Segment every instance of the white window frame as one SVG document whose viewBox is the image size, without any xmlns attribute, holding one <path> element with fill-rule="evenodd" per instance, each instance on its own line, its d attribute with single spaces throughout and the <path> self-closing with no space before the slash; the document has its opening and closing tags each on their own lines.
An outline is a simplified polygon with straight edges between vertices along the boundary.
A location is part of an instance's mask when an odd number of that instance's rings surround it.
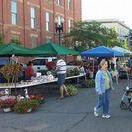
<svg viewBox="0 0 132 132">
<path fill-rule="evenodd" d="M 16 25 L 17 25 L 17 1 L 13 0 L 11 0 L 11 24 Z M 15 5 L 15 9 L 14 7 Z M 13 6 L 13 4 L 14 4 L 14 5 Z"/>
<path fill-rule="evenodd" d="M 68 32 L 72 31 L 71 30 L 71 19 L 68 19 Z"/>
<path fill-rule="evenodd" d="M 57 5 L 60 5 L 60 0 L 57 0 Z"/>
<path fill-rule="evenodd" d="M 36 8 L 32 7 L 30 9 L 31 21 L 31 28 L 35 28 L 36 26 L 36 22 L 35 9 Z"/>
<path fill-rule="evenodd" d="M 46 26 L 46 31 L 50 31 L 50 13 L 48 12 L 45 13 Z"/>
<path fill-rule="evenodd" d="M 72 2 L 72 0 L 67 0 L 67 4 L 68 10 L 70 10 Z"/>
</svg>

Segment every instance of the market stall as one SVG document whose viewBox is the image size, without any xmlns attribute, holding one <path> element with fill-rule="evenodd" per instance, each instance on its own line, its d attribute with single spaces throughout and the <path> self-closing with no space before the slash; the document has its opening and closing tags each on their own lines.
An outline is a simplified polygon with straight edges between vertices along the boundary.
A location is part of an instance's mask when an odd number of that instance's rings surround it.
<svg viewBox="0 0 132 132">
<path fill-rule="evenodd" d="M 41 54 L 41 56 L 50 55 L 50 52 L 45 50 L 44 52 L 43 50 L 43 52 L 27 48 L 19 44 L 9 43 L 11 44 L 4 44 L 0 45 L 0 57 L 11 57 L 12 55 L 26 57 L 36 56 L 40 56 Z"/>
<path fill-rule="evenodd" d="M 56 44 L 50 43 L 46 43 L 48 44 L 41 45 L 34 49 L 29 49 L 17 44 L 5 44 L 0 46 L 0 56 L 5 57 L 11 57 L 12 55 L 19 56 L 24 56 L 22 57 L 31 56 L 48 56 L 65 55 L 78 55 L 80 54 L 76 51 L 71 49 L 68 49 L 63 46 L 61 46 Z M 0 84 L 0 88 L 7 88 L 11 89 L 14 88 L 18 89 L 19 88 L 30 87 L 47 83 L 57 82 L 57 78 L 54 78 L 52 75 L 52 78 L 48 78 L 50 77 L 45 75 L 41 76 L 41 75 L 34 78 L 30 81 L 20 81 L 18 84 L 18 79 L 17 75 L 18 75 L 21 69 L 19 64 L 15 65 L 10 64 L 1 69 L 1 73 L 3 74 L 7 81 L 7 84 Z M 15 79 L 13 81 L 12 77 L 13 79 L 15 75 Z M 76 76 L 77 78 L 80 77 L 78 76 L 80 75 Z M 75 76 L 73 77 L 74 78 L 76 77 Z"/>
<path fill-rule="evenodd" d="M 5 44 L 0 46 L 0 57 L 13 57 L 9 60 L 15 60 L 15 63 L 10 63 L 6 65 L 0 69 L 0 73 L 4 76 L 7 82 L 8 83 L 1 83 L 0 86 L 0 96 L 1 94 L 0 101 L 0 108 L 4 109 L 2 110 L 8 112 L 13 109 L 16 112 L 21 113 L 25 113 L 29 112 L 34 111 L 38 108 L 40 104 L 44 97 L 33 93 L 29 94 L 28 93 L 28 89 L 31 89 L 40 85 L 42 85 L 44 86 L 40 88 L 44 89 L 47 86 L 49 90 L 49 84 L 54 83 L 56 83 L 58 79 L 48 72 L 46 75 L 42 75 L 38 73 L 37 72 L 37 76 L 32 78 L 31 79 L 30 81 L 24 80 L 19 80 L 18 77 L 21 73 L 22 69 L 21 65 L 18 61 L 18 60 L 16 56 L 28 57 L 27 56 L 31 57 L 36 56 L 48 56 L 67 55 L 79 55 L 79 53 L 73 50 L 65 48 L 65 47 L 57 45 L 58 44 L 50 44 L 52 47 L 49 46 L 49 44 L 47 44 L 50 49 L 45 47 L 41 47 L 41 51 L 40 49 L 29 49 L 22 46 L 18 44 Z M 66 80 L 74 78 L 78 80 L 76 81 L 79 82 L 79 78 L 85 76 L 85 74 L 83 74 L 79 73 L 72 76 L 68 76 L 66 79 Z M 19 94 L 18 95 L 17 90 L 21 90 L 24 92 Z M 15 97 L 12 93 L 13 90 L 15 90 Z"/>
<path fill-rule="evenodd" d="M 41 51 L 43 54 L 44 51 L 48 51 L 50 54 L 50 55 L 54 56 L 61 55 L 80 55 L 80 53 L 79 52 L 72 49 L 69 49 L 65 47 L 64 46 L 49 42 L 50 43 L 46 43 L 38 46 L 39 47 L 34 48 L 35 51 Z"/>
<path fill-rule="evenodd" d="M 0 84 L 0 89 L 6 89 L 4 88 L 8 89 L 12 89 L 17 88 L 17 89 L 22 88 L 29 88 L 33 86 L 44 84 L 49 84 L 50 83 L 57 82 L 57 80 L 59 79 L 55 78 L 50 79 L 52 78 L 48 78 L 48 76 L 41 76 L 34 78 L 30 81 L 22 81 L 18 83 L 17 82 L 15 87 L 15 84 L 11 83 L 12 84 Z M 86 74 L 84 73 L 85 74 L 81 74 L 74 76 L 66 77 L 66 80 L 76 78 L 78 83 L 79 83 L 79 78 L 81 77 L 85 77 Z"/>
<path fill-rule="evenodd" d="M 120 52 L 110 48 L 104 46 L 101 46 L 88 50 L 82 52 L 81 55 L 84 57 L 99 58 L 99 57 L 102 58 L 106 58 L 119 57 L 123 57 L 124 55 L 124 53 Z M 94 77 L 97 71 L 94 71 L 94 58 L 93 61 L 93 69 Z"/>
<path fill-rule="evenodd" d="M 89 57 L 106 57 L 104 58 L 111 57 L 121 57 L 125 55 L 123 53 L 112 49 L 104 46 L 100 46 L 95 48 L 94 48 L 90 50 L 83 51 L 81 54 L 82 56 Z"/>
</svg>

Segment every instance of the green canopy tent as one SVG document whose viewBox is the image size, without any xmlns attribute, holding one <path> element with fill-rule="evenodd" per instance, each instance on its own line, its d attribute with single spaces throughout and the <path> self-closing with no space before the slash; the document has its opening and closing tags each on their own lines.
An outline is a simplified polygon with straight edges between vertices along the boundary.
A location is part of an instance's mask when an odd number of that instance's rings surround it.
<svg viewBox="0 0 132 132">
<path fill-rule="evenodd" d="M 37 51 L 32 49 L 26 48 L 18 44 L 10 43 L 12 44 L 6 44 L 0 45 L 0 56 L 5 57 L 9 57 L 13 55 L 18 56 L 24 56 L 22 57 L 31 56 L 29 57 L 36 56 L 44 56 L 48 54 L 49 54 L 49 52 L 45 50 L 46 51 L 40 52 L 42 51 Z"/>
<path fill-rule="evenodd" d="M 79 52 L 72 49 L 69 49 L 61 45 L 56 44 L 49 42 L 51 43 L 46 43 L 39 46 L 33 49 L 36 51 L 41 51 L 43 54 L 44 51 L 48 51 L 50 55 L 79 55 L 80 53 Z"/>
<path fill-rule="evenodd" d="M 28 57 L 36 56 L 44 56 L 48 54 L 49 54 L 49 52 L 45 50 L 46 51 L 40 52 L 42 51 L 37 51 L 32 49 L 26 48 L 18 44 L 10 43 L 12 44 L 6 44 L 0 45 L 0 57 L 11 57 L 12 55 L 19 56 L 24 56 L 22 57 L 30 56 Z M 17 78 L 16 74 L 14 78 L 15 79 L 15 83 L 13 84 L 15 84 L 15 88 L 16 94 L 17 96 L 16 85 L 16 76 Z"/>
</svg>

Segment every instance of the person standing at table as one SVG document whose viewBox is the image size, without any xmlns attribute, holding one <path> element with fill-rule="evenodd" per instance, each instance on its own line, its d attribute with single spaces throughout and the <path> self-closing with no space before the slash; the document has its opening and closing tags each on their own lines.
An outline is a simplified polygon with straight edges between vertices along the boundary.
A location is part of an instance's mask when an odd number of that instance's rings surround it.
<svg viewBox="0 0 132 132">
<path fill-rule="evenodd" d="M 25 71 L 25 76 L 26 80 L 31 80 L 31 77 L 35 77 L 36 76 L 36 72 L 35 74 L 33 67 L 33 64 L 30 60 L 29 63 L 28 62 L 27 67 Z"/>
<path fill-rule="evenodd" d="M 65 91 L 65 96 L 69 96 L 69 94 L 66 87 L 64 83 L 65 83 L 66 73 L 66 62 L 62 59 L 61 58 L 59 55 L 58 58 L 56 65 L 56 68 L 58 80 L 58 83 L 60 91 L 60 95 L 59 99 L 63 99 L 64 97 L 64 93 Z"/>
</svg>

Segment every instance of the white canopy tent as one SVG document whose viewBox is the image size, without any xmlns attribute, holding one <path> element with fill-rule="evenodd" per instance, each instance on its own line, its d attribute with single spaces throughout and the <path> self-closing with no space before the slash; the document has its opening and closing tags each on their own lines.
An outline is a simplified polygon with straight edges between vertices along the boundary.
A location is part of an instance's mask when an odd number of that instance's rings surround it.
<svg viewBox="0 0 132 132">
<path fill-rule="evenodd" d="M 111 49 L 124 53 L 123 54 L 125 55 L 123 56 L 128 55 L 132 55 L 132 52 L 126 49 L 121 47 L 116 46 Z"/>
</svg>

